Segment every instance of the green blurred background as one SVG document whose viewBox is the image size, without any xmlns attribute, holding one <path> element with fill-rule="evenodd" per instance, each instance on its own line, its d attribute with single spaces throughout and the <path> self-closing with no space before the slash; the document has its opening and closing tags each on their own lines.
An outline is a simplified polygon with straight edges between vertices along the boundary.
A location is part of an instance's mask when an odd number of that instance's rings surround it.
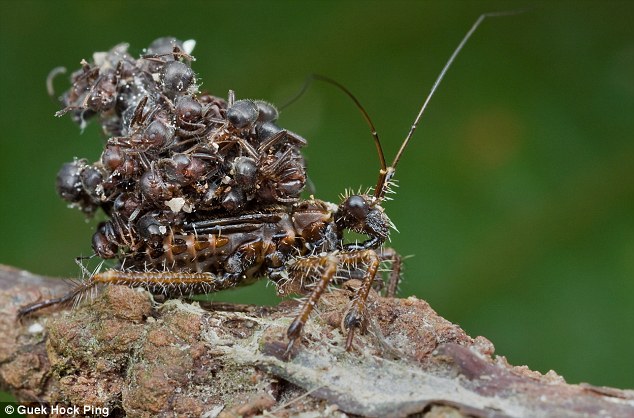
<svg viewBox="0 0 634 418">
<path fill-rule="evenodd" d="M 1 1 L 0 6 L 0 192 L 0 262 L 50 275 L 75 277 L 79 272 L 72 258 L 90 253 L 90 237 L 96 222 L 86 222 L 78 211 L 67 209 L 53 188 L 58 168 L 74 157 L 99 158 L 102 141 L 94 124 L 81 135 L 69 118 L 52 117 L 58 107 L 46 96 L 45 77 L 54 66 L 78 69 L 80 60 L 125 40 L 135 56 L 156 37 L 168 35 L 197 40 L 194 69 L 201 75 L 205 89 L 222 96 L 234 88 L 239 98 L 263 98 L 281 104 L 296 92 L 310 72 L 331 76 L 354 92 L 372 116 L 391 159 L 446 59 L 480 12 L 528 8 L 525 14 L 486 21 L 464 50 L 442 84 L 399 167 L 400 188 L 396 200 L 385 205 L 400 233 L 393 235 L 391 245 L 408 258 L 401 295 L 425 298 L 441 315 L 461 325 L 470 335 L 485 335 L 510 362 L 545 372 L 552 368 L 570 381 L 633 388 L 634 380 L 634 3 L 630 2 L 242 2 L 171 2 Z M 378 160 L 367 128 L 351 101 L 327 84 L 315 84 L 301 100 L 283 112 L 279 124 L 308 138 L 308 169 L 318 197 L 335 202 L 346 187 L 371 186 L 377 178 Z M 276 303 L 272 288 L 261 285 L 217 295 L 216 299 L 258 303 Z M 59 79 L 57 89 L 67 88 L 66 79 Z"/>
</svg>

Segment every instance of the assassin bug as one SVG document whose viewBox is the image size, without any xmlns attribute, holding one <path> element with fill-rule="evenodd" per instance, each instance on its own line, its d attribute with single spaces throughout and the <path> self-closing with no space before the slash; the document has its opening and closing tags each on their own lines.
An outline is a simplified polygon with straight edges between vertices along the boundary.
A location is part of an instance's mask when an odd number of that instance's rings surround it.
<svg viewBox="0 0 634 418">
<path fill-rule="evenodd" d="M 393 250 L 384 246 L 393 225 L 381 205 L 390 191 L 397 166 L 429 102 L 446 72 L 470 37 L 485 18 L 510 13 L 488 13 L 480 16 L 463 38 L 439 74 L 391 164 L 387 165 L 378 134 L 367 113 L 350 91 L 335 81 L 319 76 L 314 77 L 338 87 L 355 102 L 369 126 L 380 160 L 379 176 L 375 187 L 366 192 L 346 196 L 338 205 L 313 198 L 291 202 L 280 200 L 272 204 L 247 207 L 239 212 L 202 212 L 193 217 L 185 217 L 179 225 L 172 225 L 162 212 L 148 211 L 139 221 L 139 233 L 146 244 L 141 248 L 128 246 L 126 250 L 115 253 L 113 248 L 108 248 L 120 263 L 118 268 L 95 273 L 65 296 L 34 303 L 21 309 L 19 315 L 24 316 L 44 307 L 75 300 L 99 284 L 119 284 L 146 289 L 170 296 L 209 293 L 249 283 L 261 277 L 267 277 L 277 285 L 280 294 L 289 289 L 301 289 L 309 293 L 287 331 L 289 353 L 300 336 L 311 313 L 328 285 L 342 278 L 357 277 L 363 279 L 342 319 L 342 327 L 347 333 L 345 348 L 351 349 L 355 332 L 363 329 L 367 318 L 366 305 L 368 294 L 375 282 L 381 262 L 390 260 L 392 264 L 386 294 L 394 297 L 400 276 L 401 257 Z M 232 117 L 234 126 L 256 122 L 258 113 L 253 113 L 253 104 L 243 103 Z M 368 236 L 364 242 L 345 243 L 344 231 L 351 231 Z M 98 234 L 97 248 L 108 244 L 110 231 L 105 226 Z"/>
</svg>

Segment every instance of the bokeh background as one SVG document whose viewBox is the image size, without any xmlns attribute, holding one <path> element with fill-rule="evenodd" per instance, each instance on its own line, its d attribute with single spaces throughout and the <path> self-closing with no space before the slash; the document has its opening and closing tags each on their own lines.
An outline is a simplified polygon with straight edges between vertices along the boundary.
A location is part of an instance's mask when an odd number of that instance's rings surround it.
<svg viewBox="0 0 634 418">
<path fill-rule="evenodd" d="M 461 325 L 469 334 L 487 336 L 510 362 L 545 372 L 552 368 L 570 381 L 634 388 L 634 89 L 634 2 L 304 2 L 0 1 L 0 262 L 45 274 L 70 277 L 80 274 L 73 257 L 90 254 L 90 238 L 96 221 L 86 222 L 80 212 L 67 209 L 53 188 L 57 169 L 75 156 L 96 160 L 103 146 L 98 128 L 92 124 L 82 135 L 69 118 L 52 117 L 57 108 L 45 92 L 45 76 L 55 66 L 78 69 L 80 60 L 125 40 L 136 55 L 156 37 L 168 35 L 197 40 L 194 69 L 201 75 L 205 89 L 222 96 L 234 88 L 239 98 L 261 98 L 280 104 L 293 96 L 309 73 L 331 76 L 352 90 L 370 113 L 382 137 L 388 160 L 393 156 L 438 73 L 465 32 L 481 12 L 525 8 L 525 14 L 486 21 L 461 54 L 441 86 L 396 173 L 401 184 L 395 201 L 384 205 L 400 232 L 393 235 L 391 245 L 408 258 L 401 295 L 424 298 L 443 316 Z M 367 128 L 351 101 L 327 84 L 315 84 L 302 99 L 283 111 L 279 124 L 308 138 L 308 169 L 318 197 L 335 202 L 346 187 L 371 186 L 377 178 L 378 160 Z M 262 284 L 214 296 L 219 300 L 274 304 L 277 300 L 272 288 Z M 56 81 L 58 91 L 67 87 L 67 78 Z"/>
</svg>

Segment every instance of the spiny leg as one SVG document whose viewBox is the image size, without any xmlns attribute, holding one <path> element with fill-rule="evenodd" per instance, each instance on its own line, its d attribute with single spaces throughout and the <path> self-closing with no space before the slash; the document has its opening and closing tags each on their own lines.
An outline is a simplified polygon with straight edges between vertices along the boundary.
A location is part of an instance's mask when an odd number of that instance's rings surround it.
<svg viewBox="0 0 634 418">
<path fill-rule="evenodd" d="M 393 249 L 388 247 L 384 247 L 376 252 L 382 264 L 386 262 L 389 263 L 389 267 L 387 280 L 383 279 L 382 274 L 376 274 L 373 286 L 374 289 L 386 297 L 395 297 L 398 292 L 398 287 L 400 283 L 402 264 L 402 257 Z M 352 266 L 347 269 L 339 269 L 336 277 L 332 280 L 339 284 L 351 279 L 355 279 L 363 281 L 366 275 L 365 269 Z M 381 273 L 385 270 L 380 270 L 379 273 Z"/>
<path fill-rule="evenodd" d="M 113 269 L 94 274 L 86 281 L 78 285 L 64 296 L 37 302 L 24 306 L 18 310 L 18 319 L 22 318 L 49 306 L 60 305 L 79 299 L 96 286 L 100 284 L 112 284 L 125 285 L 131 287 L 141 287 L 153 292 L 171 295 L 188 295 L 215 292 L 236 286 L 241 281 L 241 275 L 233 274 L 216 275 L 211 273 L 165 272 L 144 272 L 115 270 Z"/>
<path fill-rule="evenodd" d="M 386 248 L 388 247 L 382 249 L 379 256 L 382 261 L 389 261 L 391 264 L 390 269 L 390 273 L 388 279 L 388 283 L 387 288 L 385 294 L 386 297 L 395 297 L 398 291 L 398 287 L 400 280 L 400 276 L 402 265 L 402 259 L 401 255 L 396 252 L 393 248 Z"/>
<path fill-rule="evenodd" d="M 308 298 L 302 306 L 299 313 L 286 331 L 289 342 L 286 351 L 286 356 L 290 353 L 295 342 L 301 335 L 304 326 L 308 320 L 310 314 L 323 293 L 327 288 L 337 270 L 337 265 L 338 261 L 337 256 L 314 257 L 299 259 L 292 267 L 292 271 L 302 272 L 308 276 L 315 272 L 321 272 L 321 276 Z"/>
<path fill-rule="evenodd" d="M 362 250 L 338 255 L 340 263 L 344 266 L 356 266 L 360 261 L 364 263 L 365 275 L 361 286 L 357 290 L 350 307 L 342 321 L 343 328 L 347 330 L 346 347 L 347 352 L 351 349 L 355 329 L 363 326 L 366 314 L 366 301 L 379 267 L 380 263 L 380 258 L 374 250 Z"/>
<path fill-rule="evenodd" d="M 174 271 L 154 272 L 123 271 L 117 270 L 108 270 L 104 272 L 96 274 L 92 277 L 92 281 L 96 283 L 125 285 L 131 287 L 141 287 L 152 292 L 161 293 L 171 296 L 177 296 L 207 293 L 212 293 L 237 286 L 241 279 L 241 275 L 227 273 L 220 275 L 207 272 L 178 272 Z"/>
</svg>

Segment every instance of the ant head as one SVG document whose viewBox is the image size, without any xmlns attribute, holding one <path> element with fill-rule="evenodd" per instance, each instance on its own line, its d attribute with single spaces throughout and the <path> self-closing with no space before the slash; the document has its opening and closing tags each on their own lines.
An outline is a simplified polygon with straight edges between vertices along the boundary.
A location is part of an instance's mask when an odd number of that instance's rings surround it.
<svg viewBox="0 0 634 418">
<path fill-rule="evenodd" d="M 257 122 L 259 115 L 259 109 L 255 102 L 247 99 L 243 99 L 231 103 L 227 111 L 227 119 L 232 126 L 238 129 L 249 129 Z"/>
</svg>

